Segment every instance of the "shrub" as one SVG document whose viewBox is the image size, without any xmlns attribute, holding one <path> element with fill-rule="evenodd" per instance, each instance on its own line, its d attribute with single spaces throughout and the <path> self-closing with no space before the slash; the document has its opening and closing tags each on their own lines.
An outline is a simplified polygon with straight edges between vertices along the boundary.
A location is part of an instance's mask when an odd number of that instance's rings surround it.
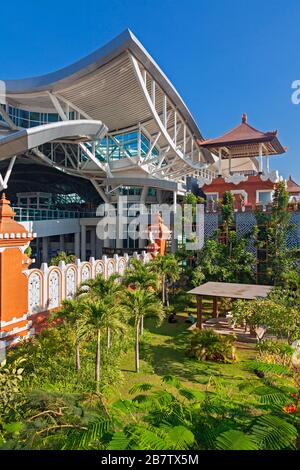
<svg viewBox="0 0 300 470">
<path fill-rule="evenodd" d="M 259 359 L 265 363 L 272 364 L 278 364 L 290 366 L 291 362 L 291 358 L 294 351 L 292 347 L 286 342 L 283 342 L 271 340 L 266 340 L 259 343 L 256 347 L 258 351 L 259 355 Z"/>
<path fill-rule="evenodd" d="M 221 335 L 210 329 L 204 329 L 206 330 L 197 331 L 194 335 L 191 341 L 191 344 L 187 351 L 187 355 L 192 358 L 195 358 L 200 361 L 228 362 L 237 360 L 236 359 L 234 342 L 236 338 L 234 335 Z"/>
</svg>

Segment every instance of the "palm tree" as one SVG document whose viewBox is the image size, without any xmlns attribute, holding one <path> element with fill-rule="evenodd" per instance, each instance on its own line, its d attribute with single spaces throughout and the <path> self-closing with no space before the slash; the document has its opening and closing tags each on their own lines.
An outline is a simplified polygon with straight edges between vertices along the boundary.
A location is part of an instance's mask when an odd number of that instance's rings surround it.
<svg viewBox="0 0 300 470">
<path fill-rule="evenodd" d="M 54 313 L 54 318 L 58 318 L 62 319 L 65 323 L 69 324 L 75 335 L 75 353 L 76 371 L 79 372 L 81 367 L 80 360 L 80 340 L 84 336 L 86 332 L 85 323 L 85 306 L 81 298 L 77 298 L 73 300 L 64 300 L 62 303 L 62 308 Z"/>
<path fill-rule="evenodd" d="M 168 254 L 164 256 L 159 256 L 154 260 L 152 261 L 151 265 L 151 269 L 158 274 L 161 281 L 162 291 L 162 301 L 165 306 L 165 304 L 169 305 L 168 285 L 168 281 L 174 282 L 179 279 L 180 273 L 177 259 L 175 257 L 173 254 Z"/>
<path fill-rule="evenodd" d="M 156 272 L 151 271 L 150 266 L 142 261 L 136 258 L 133 258 L 130 263 L 129 267 L 126 271 L 125 275 L 123 279 L 123 284 L 127 286 L 141 287 L 146 290 L 157 290 L 159 281 L 158 276 Z"/>
<path fill-rule="evenodd" d="M 123 281 L 123 285 L 138 288 L 142 288 L 146 290 L 153 291 L 157 291 L 159 284 L 159 279 L 158 274 L 150 269 L 150 265 L 145 264 L 140 260 L 136 258 L 131 259 L 130 267 L 126 271 Z M 144 325 L 144 318 L 142 315 L 140 323 L 140 334 L 143 335 Z"/>
<path fill-rule="evenodd" d="M 52 257 L 50 261 L 50 265 L 53 266 L 58 266 L 61 261 L 65 262 L 65 264 L 75 263 L 76 259 L 76 256 L 72 254 L 68 253 L 64 251 L 59 251 L 56 256 Z"/>
<path fill-rule="evenodd" d="M 124 292 L 122 300 L 122 305 L 126 312 L 132 317 L 134 321 L 135 333 L 135 367 L 137 373 L 140 369 L 139 356 L 139 348 L 140 326 L 141 318 L 146 317 L 153 317 L 161 320 L 163 316 L 163 306 L 162 304 L 153 293 L 143 289 L 139 288 L 133 290 L 129 290 Z"/>
<path fill-rule="evenodd" d="M 81 285 L 77 294 L 80 296 L 81 294 L 88 293 L 89 298 L 93 298 L 96 300 L 100 300 L 107 296 L 114 296 L 114 304 L 118 303 L 118 300 L 123 289 L 122 285 L 119 281 L 120 277 L 118 274 L 113 274 L 107 279 L 101 274 L 94 279 L 91 279 L 85 282 Z M 107 326 L 106 335 L 107 349 L 109 349 L 111 345 L 111 330 L 110 326 Z M 110 314 L 113 315 L 113 310 Z"/>
<path fill-rule="evenodd" d="M 122 309 L 118 303 L 116 305 L 113 296 L 107 295 L 100 300 L 94 299 L 91 301 L 85 300 L 85 311 L 87 315 L 86 320 L 86 324 L 87 328 L 91 328 L 96 335 L 95 372 L 96 390 L 98 393 L 100 383 L 101 353 L 101 336 L 102 330 L 112 329 L 116 331 L 120 329 L 123 333 L 127 327 L 119 320 L 118 315 Z"/>
</svg>

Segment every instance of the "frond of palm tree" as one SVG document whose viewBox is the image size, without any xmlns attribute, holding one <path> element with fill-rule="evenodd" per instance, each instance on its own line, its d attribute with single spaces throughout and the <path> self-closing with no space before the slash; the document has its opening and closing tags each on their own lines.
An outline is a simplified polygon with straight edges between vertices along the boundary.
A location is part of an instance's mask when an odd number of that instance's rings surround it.
<svg viewBox="0 0 300 470">
<path fill-rule="evenodd" d="M 162 300 L 164 304 L 168 303 L 168 281 L 174 282 L 179 279 L 180 273 L 178 261 L 173 254 L 168 254 L 164 256 L 159 256 L 154 260 L 150 263 L 150 268 L 153 272 L 157 273 L 160 279 L 161 283 Z"/>
<path fill-rule="evenodd" d="M 261 450 L 271 450 L 294 449 L 298 434 L 297 430 L 294 426 L 278 416 L 270 415 L 263 415 L 258 418 L 255 425 L 252 428 L 252 437 Z"/>
<path fill-rule="evenodd" d="M 89 279 L 83 282 L 78 289 L 76 295 L 77 297 L 87 293 L 89 294 L 89 297 L 103 298 L 103 296 L 108 295 L 118 294 L 122 291 L 122 287 L 119 281 L 120 277 L 116 272 L 110 276 L 110 277 L 106 279 L 103 274 L 100 274 L 93 279 Z"/>
<path fill-rule="evenodd" d="M 75 430 L 69 433 L 65 443 L 63 449 L 74 450 L 84 450 L 96 448 L 104 448 L 104 444 L 102 444 L 102 440 L 106 434 L 113 431 L 113 424 L 111 420 L 100 417 L 88 425 L 87 429 L 79 432 Z"/>
<path fill-rule="evenodd" d="M 257 450 L 260 449 L 252 437 L 239 430 L 229 430 L 217 436 L 216 443 L 216 448 L 219 450 Z"/>
<path fill-rule="evenodd" d="M 123 279 L 123 284 L 126 286 L 133 286 L 137 288 L 142 288 L 146 290 L 157 290 L 159 281 L 158 276 L 156 272 L 151 271 L 150 265 L 145 264 L 140 260 L 134 257 L 131 261 L 130 265 L 126 271 L 125 275 Z"/>
<path fill-rule="evenodd" d="M 95 361 L 95 372 L 96 388 L 99 392 L 101 357 L 101 335 L 102 331 L 110 332 L 112 330 L 115 332 L 120 332 L 124 334 L 127 330 L 125 322 L 121 320 L 122 314 L 126 314 L 126 310 L 116 299 L 112 292 L 111 294 L 104 294 L 102 298 L 94 297 L 90 300 L 85 299 L 83 303 L 86 314 L 86 327 L 92 330 L 96 335 L 97 339 L 97 343 Z"/>
<path fill-rule="evenodd" d="M 159 278 L 158 274 L 150 269 L 152 267 L 148 264 L 145 264 L 140 260 L 136 258 L 133 258 L 128 269 L 126 271 L 125 275 L 123 279 L 123 284 L 128 287 L 128 286 L 132 286 L 135 288 L 143 288 L 143 289 L 156 292 L 159 288 Z M 140 334 L 143 335 L 144 323 L 144 318 L 142 315 L 140 323 Z"/>
<path fill-rule="evenodd" d="M 80 340 L 85 336 L 87 332 L 86 323 L 86 313 L 85 304 L 82 298 L 76 298 L 62 301 L 62 307 L 57 311 L 53 315 L 54 318 L 59 318 L 69 325 L 73 331 L 75 336 L 75 348 L 76 366 L 76 370 L 79 371 L 81 367 L 80 360 Z"/>
<path fill-rule="evenodd" d="M 174 375 L 165 375 L 162 379 L 163 383 L 167 384 L 168 385 L 172 386 L 178 389 L 181 388 L 181 383 L 178 378 L 173 376 Z"/>
<path fill-rule="evenodd" d="M 106 447 L 106 450 L 119 450 L 121 451 L 130 449 L 130 439 L 126 434 L 126 433 L 122 431 L 119 431 L 114 433 L 109 443 Z"/>
<path fill-rule="evenodd" d="M 149 391 L 153 389 L 153 385 L 149 383 L 137 383 L 139 384 L 135 384 L 129 391 L 130 394 L 134 394 L 136 393 Z"/>
<path fill-rule="evenodd" d="M 110 313 L 111 305 L 105 298 L 102 300 L 95 300 L 90 302 L 86 302 L 85 307 L 87 315 L 87 318 L 86 322 L 87 326 L 95 332 L 97 340 L 96 344 L 95 367 L 95 374 L 96 388 L 97 392 L 99 391 L 100 377 L 101 351 L 101 330 L 105 327 L 109 313 Z"/>
<path fill-rule="evenodd" d="M 165 425 L 158 427 L 147 424 L 141 425 L 131 426 L 127 428 L 127 433 L 130 437 L 130 444 L 131 448 L 136 448 L 144 450 L 187 450 L 192 448 L 195 440 L 193 433 L 187 428 L 183 426 L 173 426 Z"/>
<path fill-rule="evenodd" d="M 135 358 L 136 372 L 139 372 L 139 344 L 140 326 L 141 318 L 147 317 L 151 317 L 155 318 L 159 321 L 161 321 L 163 317 L 163 307 L 161 303 L 153 293 L 139 288 L 135 290 L 128 290 L 123 293 L 122 300 L 122 306 L 131 318 L 133 318 L 135 326 Z"/>
</svg>

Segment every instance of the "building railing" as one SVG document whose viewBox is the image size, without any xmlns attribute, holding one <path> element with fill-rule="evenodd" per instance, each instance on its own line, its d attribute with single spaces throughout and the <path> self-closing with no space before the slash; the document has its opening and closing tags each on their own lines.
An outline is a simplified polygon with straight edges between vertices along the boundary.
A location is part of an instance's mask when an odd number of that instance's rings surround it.
<svg viewBox="0 0 300 470">
<path fill-rule="evenodd" d="M 73 211 L 53 209 L 36 209 L 21 207 L 13 207 L 15 214 L 14 220 L 22 222 L 23 221 L 53 220 L 60 219 L 76 219 L 86 217 L 96 217 L 96 211 Z"/>
</svg>

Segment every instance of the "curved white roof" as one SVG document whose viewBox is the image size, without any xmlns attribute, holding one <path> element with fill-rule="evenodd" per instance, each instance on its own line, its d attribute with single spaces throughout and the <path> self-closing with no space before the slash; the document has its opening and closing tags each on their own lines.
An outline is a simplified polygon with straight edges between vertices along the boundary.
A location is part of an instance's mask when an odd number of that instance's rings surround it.
<svg viewBox="0 0 300 470">
<path fill-rule="evenodd" d="M 4 159 L 24 152 L 29 158 L 46 163 L 68 173 L 91 180 L 103 198 L 103 188 L 108 181 L 117 189 L 117 184 L 151 185 L 155 187 L 160 185 L 162 189 L 183 183 L 186 175 L 196 174 L 209 166 L 213 161 L 210 152 L 200 147 L 198 141 L 203 140 L 199 129 L 186 105 L 169 80 L 130 30 L 126 30 L 112 41 L 80 61 L 50 74 L 26 79 L 5 81 L 7 104 L 20 110 L 42 113 L 37 123 L 48 122 L 47 113 L 54 113 L 60 116 L 61 121 L 56 125 L 36 126 L 35 130 L 21 131 L 17 124 L 22 125 L 24 113 L 8 107 L 0 109 L 0 113 L 12 132 L 11 136 L 0 139 L 0 157 Z M 94 132 L 85 131 L 85 127 L 98 127 L 100 120 L 108 131 L 107 145 L 106 150 L 100 159 L 96 154 L 97 142 L 85 145 L 80 138 L 88 134 L 92 137 Z M 138 134 L 137 147 L 137 156 L 132 156 L 123 148 L 122 139 L 118 140 L 118 135 L 124 132 L 129 134 L 133 131 Z M 117 145 L 122 153 L 122 159 L 114 162 L 110 157 L 109 142 Z M 66 141 L 69 131 L 79 146 L 78 153 L 71 148 Z M 53 147 L 44 149 L 39 148 L 43 142 L 54 142 Z M 147 151 L 141 152 L 143 137 L 148 143 Z M 4 128 L 2 135 L 6 133 Z"/>
<path fill-rule="evenodd" d="M 103 137 L 107 130 L 101 121 L 75 120 L 47 124 L 26 129 L 21 129 L 17 131 L 9 133 L 0 138 L 0 160 L 8 158 L 17 155 L 25 153 L 29 150 L 36 148 L 46 143 L 55 141 L 56 140 L 68 140 L 71 144 L 74 140 L 75 143 L 95 140 Z"/>
<path fill-rule="evenodd" d="M 125 128 L 149 120 L 151 116 L 138 86 L 130 60 L 129 53 L 134 56 L 155 81 L 172 102 L 196 138 L 202 139 L 201 133 L 190 112 L 182 99 L 169 80 L 131 31 L 127 29 L 113 40 L 93 53 L 71 65 L 52 73 L 46 75 L 18 80 L 5 80 L 8 102 L 24 108 L 39 111 L 53 112 L 53 106 L 47 95 L 48 92 L 59 95 L 63 98 L 70 101 L 93 119 L 99 119 L 107 125 L 110 130 Z"/>
</svg>

